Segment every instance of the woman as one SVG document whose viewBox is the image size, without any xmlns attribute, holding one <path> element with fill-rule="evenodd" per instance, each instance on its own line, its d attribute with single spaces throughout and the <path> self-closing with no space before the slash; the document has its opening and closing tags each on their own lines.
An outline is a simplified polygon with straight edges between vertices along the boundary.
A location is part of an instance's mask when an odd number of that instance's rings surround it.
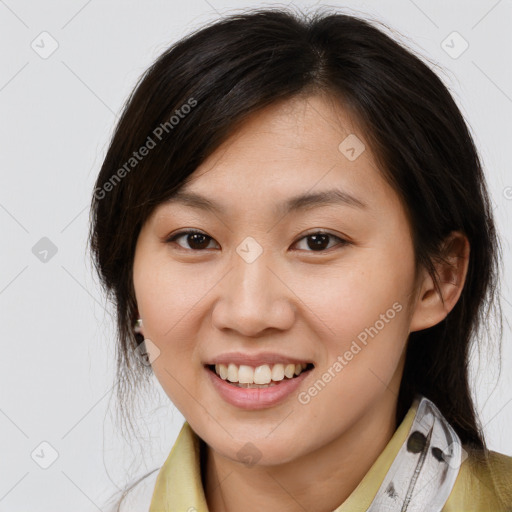
<svg viewBox="0 0 512 512">
<path fill-rule="evenodd" d="M 92 205 L 91 245 L 99 275 L 117 305 L 119 398 L 125 402 L 129 388 L 153 374 L 186 420 L 153 488 L 150 510 L 245 511 L 260 510 L 357 511 L 512 510 L 512 458 L 487 450 L 469 387 L 467 357 L 487 304 L 496 298 L 499 247 L 482 168 L 468 128 L 446 87 L 422 61 L 368 22 L 342 14 L 299 16 L 284 10 L 262 10 L 225 18 L 183 39 L 159 57 L 137 85 L 118 124 L 96 184 Z"/>
</svg>

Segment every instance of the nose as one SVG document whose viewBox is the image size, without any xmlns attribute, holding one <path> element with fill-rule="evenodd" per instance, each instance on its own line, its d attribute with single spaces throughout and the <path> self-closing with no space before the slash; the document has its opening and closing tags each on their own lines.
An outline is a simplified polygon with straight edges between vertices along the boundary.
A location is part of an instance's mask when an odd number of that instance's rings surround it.
<svg viewBox="0 0 512 512">
<path fill-rule="evenodd" d="M 212 313 L 212 322 L 215 328 L 223 330 L 230 329 L 246 337 L 260 337 L 264 331 L 275 329 L 282 330 L 290 329 L 295 319 L 294 294 L 284 279 L 274 267 L 263 252 L 255 261 L 248 262 L 238 255 L 234 255 L 234 265 L 216 288 L 218 296 Z"/>
</svg>

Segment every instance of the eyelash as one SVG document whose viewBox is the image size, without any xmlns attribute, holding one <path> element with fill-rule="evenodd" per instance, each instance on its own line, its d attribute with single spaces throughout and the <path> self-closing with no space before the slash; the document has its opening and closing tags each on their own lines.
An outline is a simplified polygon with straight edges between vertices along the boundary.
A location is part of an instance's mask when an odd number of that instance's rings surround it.
<svg viewBox="0 0 512 512">
<path fill-rule="evenodd" d="M 323 253 L 327 252 L 334 247 L 338 246 L 343 247 L 350 244 L 350 242 L 340 237 L 329 232 L 321 230 L 308 233 L 304 235 L 295 242 L 294 241 L 294 245 L 300 241 L 314 235 L 326 235 L 333 238 L 339 240 L 339 243 L 328 249 L 322 250 L 320 251 L 306 250 L 306 252 L 317 253 Z M 184 230 L 173 235 L 166 239 L 164 243 L 169 243 L 173 242 L 182 237 L 186 235 L 194 234 L 198 234 L 203 235 L 211 240 L 215 240 L 214 239 L 201 231 L 197 230 Z M 198 252 L 203 252 L 207 249 L 187 249 L 177 244 L 180 249 L 187 251 Z"/>
</svg>

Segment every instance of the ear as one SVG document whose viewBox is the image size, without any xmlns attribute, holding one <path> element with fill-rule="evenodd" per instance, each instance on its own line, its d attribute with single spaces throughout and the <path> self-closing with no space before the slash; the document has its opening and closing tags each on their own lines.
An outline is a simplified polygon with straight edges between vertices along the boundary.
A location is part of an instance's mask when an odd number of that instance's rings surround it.
<svg viewBox="0 0 512 512">
<path fill-rule="evenodd" d="M 452 231 L 444 241 L 441 254 L 442 259 L 434 264 L 438 278 L 441 297 L 435 288 L 434 281 L 427 271 L 423 268 L 416 304 L 411 319 L 410 332 L 422 330 L 434 326 L 443 320 L 457 303 L 463 288 L 468 270 L 470 247 L 466 236 L 458 231 Z"/>
</svg>

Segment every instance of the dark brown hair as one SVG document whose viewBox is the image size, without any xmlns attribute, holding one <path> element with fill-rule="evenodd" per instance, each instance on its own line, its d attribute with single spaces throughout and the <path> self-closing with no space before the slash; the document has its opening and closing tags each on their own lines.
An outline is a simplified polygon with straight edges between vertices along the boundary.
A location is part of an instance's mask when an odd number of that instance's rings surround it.
<svg viewBox="0 0 512 512">
<path fill-rule="evenodd" d="M 168 48 L 142 76 L 126 104 L 98 176 L 92 201 L 90 241 L 94 262 L 102 283 L 117 310 L 118 346 L 118 396 L 121 404 L 129 403 L 132 391 L 151 375 L 151 367 L 141 364 L 135 350 L 141 341 L 132 332 L 137 313 L 132 272 L 134 253 L 139 231 L 154 208 L 180 188 L 195 169 L 252 114 L 270 104 L 302 94 L 326 93 L 355 115 L 385 177 L 399 195 L 409 215 L 417 264 L 426 268 L 437 283 L 434 265 L 446 236 L 456 229 L 467 235 L 471 249 L 468 273 L 459 301 L 445 319 L 433 327 L 409 334 L 404 374 L 398 399 L 397 425 L 403 418 L 417 392 L 434 401 L 465 444 L 482 449 L 485 445 L 468 382 L 468 361 L 472 339 L 476 339 L 496 305 L 501 313 L 497 291 L 500 257 L 500 249 L 481 163 L 471 135 L 459 109 L 442 81 L 419 57 L 364 19 L 337 13 L 298 14 L 290 10 L 266 9 L 228 16 L 198 30 Z M 142 146 L 149 149 L 143 157 L 139 154 Z"/>
</svg>

